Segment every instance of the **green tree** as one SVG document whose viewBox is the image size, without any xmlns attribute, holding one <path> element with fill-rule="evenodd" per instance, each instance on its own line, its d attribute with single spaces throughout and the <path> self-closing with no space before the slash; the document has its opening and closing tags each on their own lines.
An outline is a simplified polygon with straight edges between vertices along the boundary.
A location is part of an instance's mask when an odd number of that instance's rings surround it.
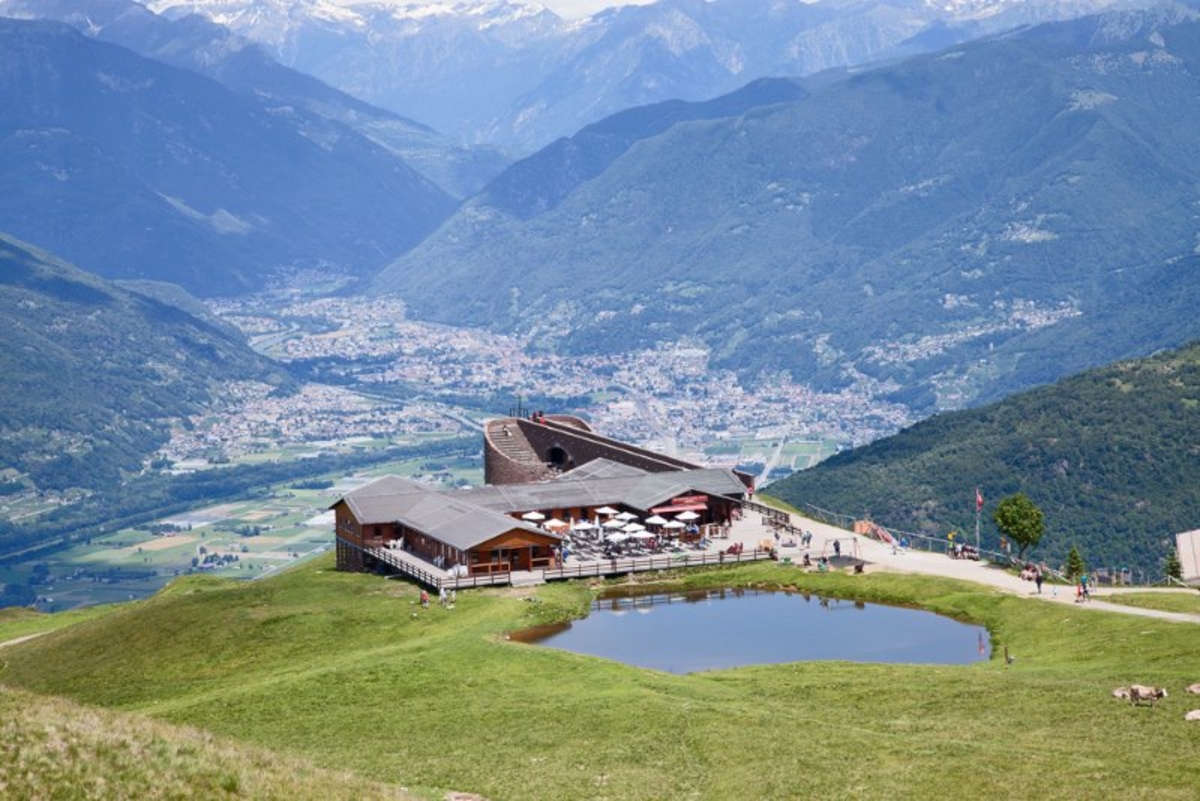
<svg viewBox="0 0 1200 801">
<path fill-rule="evenodd" d="M 1067 577 L 1073 580 L 1082 575 L 1086 569 L 1084 562 L 1075 544 L 1073 544 L 1067 557 L 1065 569 Z"/>
<path fill-rule="evenodd" d="M 1044 517 L 1042 512 L 1024 493 L 1017 493 L 1000 500 L 993 514 L 993 519 L 1001 532 L 1018 545 L 1018 558 L 1022 559 L 1026 550 L 1037 545 L 1044 534 Z"/>
<path fill-rule="evenodd" d="M 1177 550 L 1171 548 L 1165 560 L 1164 568 L 1167 576 L 1178 580 L 1182 580 L 1182 567 Z"/>
</svg>

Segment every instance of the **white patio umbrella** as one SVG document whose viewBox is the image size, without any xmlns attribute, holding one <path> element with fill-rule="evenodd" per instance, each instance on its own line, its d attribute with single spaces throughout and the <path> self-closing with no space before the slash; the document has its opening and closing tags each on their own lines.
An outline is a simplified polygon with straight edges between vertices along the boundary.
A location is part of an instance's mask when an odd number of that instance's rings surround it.
<svg viewBox="0 0 1200 801">
<path fill-rule="evenodd" d="M 596 513 L 602 515 L 613 515 L 617 514 L 618 510 L 608 506 L 604 506 L 596 509 Z"/>
<path fill-rule="evenodd" d="M 611 542 L 622 542 L 629 539 L 631 535 L 618 531 L 617 532 L 613 532 L 606 535 L 606 539 Z"/>
<path fill-rule="evenodd" d="M 621 513 L 615 516 L 619 519 L 627 521 L 635 520 L 637 517 L 637 515 L 631 512 L 626 511 Z"/>
<path fill-rule="evenodd" d="M 546 517 L 543 513 L 536 511 L 529 511 L 521 516 L 523 520 L 532 521 L 541 521 L 546 519 Z"/>
<path fill-rule="evenodd" d="M 573 531 L 589 531 L 598 527 L 587 520 L 582 520 L 573 524 L 571 527 Z"/>
<path fill-rule="evenodd" d="M 642 531 L 636 532 L 630 534 L 631 537 L 644 540 L 649 539 L 654 539 L 655 535 L 653 533 L 646 531 Z"/>
<path fill-rule="evenodd" d="M 667 519 L 664 518 L 657 514 L 648 518 L 644 521 L 646 524 L 651 525 L 661 526 L 667 523 Z"/>
<path fill-rule="evenodd" d="M 689 521 L 698 519 L 701 516 L 694 511 L 688 510 L 676 515 L 676 520 Z"/>
<path fill-rule="evenodd" d="M 542 524 L 544 528 L 553 529 L 563 528 L 569 525 L 565 522 L 556 518 L 550 518 Z"/>
<path fill-rule="evenodd" d="M 645 527 L 638 523 L 629 523 L 620 529 L 620 530 L 628 533 L 644 531 Z"/>
<path fill-rule="evenodd" d="M 625 522 L 615 518 L 604 522 L 602 525 L 605 528 L 623 528 L 626 524 Z"/>
<path fill-rule="evenodd" d="M 680 521 L 676 520 L 672 520 L 667 522 L 663 524 L 663 529 L 674 530 L 682 529 L 686 527 L 684 523 Z"/>
</svg>

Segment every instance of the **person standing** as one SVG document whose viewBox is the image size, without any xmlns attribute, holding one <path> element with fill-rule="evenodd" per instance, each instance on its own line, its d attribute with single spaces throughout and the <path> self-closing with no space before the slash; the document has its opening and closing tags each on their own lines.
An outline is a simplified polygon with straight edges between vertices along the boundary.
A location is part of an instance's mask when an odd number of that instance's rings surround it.
<svg viewBox="0 0 1200 801">
<path fill-rule="evenodd" d="M 1085 572 L 1080 575 L 1080 584 L 1082 600 L 1086 601 L 1090 600 L 1090 593 L 1089 578 L 1088 574 Z"/>
<path fill-rule="evenodd" d="M 1035 574 L 1035 581 L 1037 588 L 1037 593 L 1040 594 L 1042 593 L 1042 587 L 1044 579 L 1043 573 L 1040 569 L 1036 569 Z"/>
</svg>

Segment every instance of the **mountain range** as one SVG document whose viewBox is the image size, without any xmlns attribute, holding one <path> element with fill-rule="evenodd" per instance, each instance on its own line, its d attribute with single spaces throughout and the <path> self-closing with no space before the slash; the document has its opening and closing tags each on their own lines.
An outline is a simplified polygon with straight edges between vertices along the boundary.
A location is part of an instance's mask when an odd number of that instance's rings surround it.
<svg viewBox="0 0 1200 801">
<path fill-rule="evenodd" d="M 263 48 L 196 14 L 172 21 L 131 0 L 0 0 L 0 17 L 53 20 L 70 25 L 89 37 L 125 47 L 143 56 L 207 76 L 245 97 L 266 101 L 277 109 L 290 108 L 304 115 L 304 124 L 313 136 L 336 138 L 340 128 L 348 127 L 399 156 L 405 162 L 456 198 L 472 194 L 508 163 L 494 148 L 460 146 L 424 125 L 363 102 L 325 84 L 311 76 L 285 67 L 271 57 Z"/>
<path fill-rule="evenodd" d="M 660 0 L 651 4 L 611 8 L 582 20 L 565 20 L 539 5 L 498 0 L 426 4 L 379 0 L 150 0 L 149 7 L 168 16 L 201 14 L 267 47 L 278 60 L 378 106 L 421 121 L 464 142 L 496 144 L 524 155 L 620 110 L 672 99 L 703 100 L 728 92 L 759 78 L 798 75 L 920 53 L 1024 25 L 1079 16 L 1104 9 L 1147 4 L 1130 0 L 1001 0 Z"/>
<path fill-rule="evenodd" d="M 311 267 L 362 274 L 420 241 L 454 209 L 456 201 L 391 152 L 346 126 L 272 99 L 238 94 L 216 81 L 83 35 L 71 27 L 50 21 L 0 20 L 0 229 L 51 251 L 84 268 L 110 278 L 143 278 L 172 281 L 198 294 L 229 294 L 261 287 L 279 269 Z"/>
<path fill-rule="evenodd" d="M 990 515 L 998 501 L 1021 491 L 1043 510 L 1047 534 L 1030 556 L 1061 565 L 1074 544 L 1091 567 L 1131 567 L 1159 577 L 1176 533 L 1193 529 L 1200 518 L 1200 342 L 1178 350 L 1106 366 L 978 408 L 935 416 L 893 436 L 840 454 L 771 485 L 767 492 L 794 504 L 872 518 L 885 526 L 944 538 L 949 531 L 972 532 L 976 487 L 981 488 L 986 503 L 981 522 L 985 547 L 998 548 L 998 533 Z"/>
<path fill-rule="evenodd" d="M 1181 344 L 1200 334 L 1195 317 L 1196 187 L 1200 181 L 1200 23 L 1194 10 L 1166 7 L 1146 12 L 1116 12 L 988 38 L 892 65 L 748 87 L 739 95 L 703 104 L 670 104 L 618 114 L 509 168 L 427 239 L 379 274 L 376 289 L 402 294 L 416 312 L 446 322 L 463 321 L 531 332 L 540 346 L 568 353 L 631 349 L 692 336 L 711 347 L 715 363 L 753 376 L 783 371 L 819 386 L 841 387 L 863 378 L 921 413 L 983 401 L 1097 365 Z"/>
</svg>

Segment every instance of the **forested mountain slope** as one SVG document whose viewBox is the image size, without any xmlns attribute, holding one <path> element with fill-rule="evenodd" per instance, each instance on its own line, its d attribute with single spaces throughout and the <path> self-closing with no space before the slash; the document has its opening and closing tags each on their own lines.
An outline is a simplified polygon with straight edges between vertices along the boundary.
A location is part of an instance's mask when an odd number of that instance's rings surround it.
<svg viewBox="0 0 1200 801">
<path fill-rule="evenodd" d="M 423 238 L 454 208 L 456 202 L 394 155 L 348 128 L 323 118 L 318 126 L 302 113 L 243 96 L 208 78 L 84 36 L 69 26 L 50 22 L 0 19 L 0 228 L 107 278 L 146 278 L 176 282 L 196 294 L 228 294 L 259 287 L 279 269 L 303 266 L 362 273 L 378 266 Z"/>
<path fill-rule="evenodd" d="M 1199 335 L 1195 213 L 1200 172 L 1200 24 L 1192 11 L 1165 8 L 1043 26 L 860 72 L 805 79 L 795 100 L 775 97 L 722 114 L 680 115 L 664 130 L 625 131 L 615 158 L 601 150 L 613 142 L 595 134 L 639 118 L 628 112 L 510 168 L 428 239 L 384 270 L 375 285 L 404 296 L 418 313 L 449 322 L 470 321 L 537 332 L 540 345 L 571 353 L 629 349 L 690 336 L 709 344 L 716 364 L 752 375 L 781 371 L 821 386 L 844 387 L 863 375 L 919 411 L 960 407 L 1109 362 L 1180 345 Z M 579 163 L 602 167 L 582 180 L 563 180 Z M 503 182 L 520 174 L 520 195 Z"/>
<path fill-rule="evenodd" d="M 253 378 L 286 387 L 289 379 L 271 363 L 253 353 L 237 335 L 160 300 L 114 286 L 16 240 L 0 235 L 0 330 L 4 330 L 0 364 L 0 466 L 3 470 L 2 495 L 42 490 L 93 490 L 113 486 L 125 471 L 141 471 L 145 459 L 166 439 L 169 421 L 192 414 L 208 405 L 221 381 Z"/>
<path fill-rule="evenodd" d="M 1058 563 L 1075 543 L 1090 566 L 1138 567 L 1157 577 L 1176 533 L 1200 527 L 1200 342 L 1181 349 L 1100 368 L 976 409 L 939 415 L 883 440 L 838 455 L 771 485 L 768 492 L 796 505 L 808 504 L 850 515 L 867 515 L 883 525 L 944 537 L 951 529 L 973 533 L 976 486 L 981 488 L 986 500 L 982 529 L 985 545 L 996 547 L 999 535 L 990 515 L 997 501 L 1007 495 L 1022 491 L 1045 512 L 1046 536 L 1032 555 Z"/>
</svg>

